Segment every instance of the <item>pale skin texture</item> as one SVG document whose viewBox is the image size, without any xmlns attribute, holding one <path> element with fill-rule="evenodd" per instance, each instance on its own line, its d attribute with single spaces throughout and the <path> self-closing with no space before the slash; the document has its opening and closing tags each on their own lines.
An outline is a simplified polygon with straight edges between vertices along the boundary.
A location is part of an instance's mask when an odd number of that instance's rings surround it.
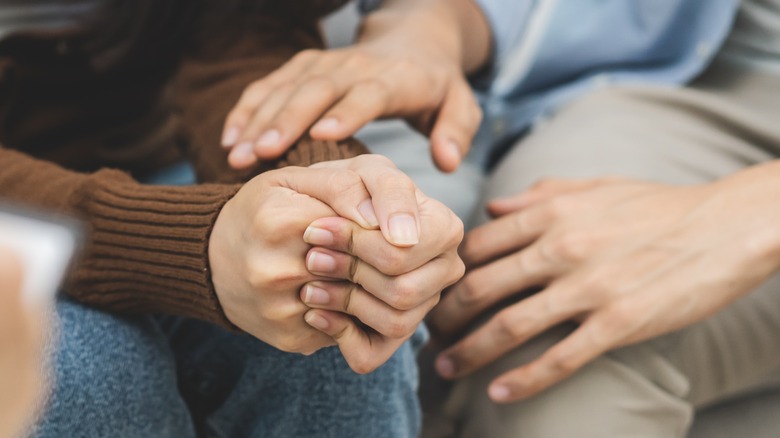
<svg viewBox="0 0 780 438">
<path fill-rule="evenodd" d="M 530 287 L 541 287 L 541 291 L 501 310 L 485 324 L 442 352 L 435 366 L 444 377 L 459 378 L 477 370 L 540 333 L 564 321 L 580 322 L 579 328 L 532 362 L 495 378 L 487 391 L 496 402 L 510 402 L 527 398 L 568 377 L 595 358 L 608 351 L 663 335 L 707 318 L 757 287 L 780 267 L 780 161 L 747 169 L 717 182 L 695 186 L 676 186 L 615 179 L 584 181 L 548 180 L 517 196 L 492 202 L 488 210 L 497 218 L 467 234 L 461 253 L 469 269 L 467 275 L 447 292 L 440 305 L 431 314 L 430 323 L 443 339 L 456 333 L 490 305 Z"/>
<path fill-rule="evenodd" d="M 465 268 L 456 251 L 463 236 L 463 225 L 455 215 L 441 204 L 425 196 L 388 159 L 378 156 L 362 156 L 353 159 L 324 163 L 307 168 L 290 167 L 261 174 L 246 185 L 223 207 L 210 238 L 209 255 L 214 287 L 227 317 L 240 328 L 269 344 L 285 351 L 310 354 L 325 346 L 338 345 L 348 363 L 357 373 L 368 373 L 384 363 L 411 335 L 427 313 L 438 301 L 442 290 L 459 279 Z M 364 326 L 338 312 L 347 312 L 362 322 Z"/>
<path fill-rule="evenodd" d="M 0 389 L 0 436 L 7 437 L 16 436 L 34 415 L 34 409 L 42 394 L 42 373 L 41 366 L 43 355 L 43 337 L 42 316 L 22 306 L 21 292 L 22 270 L 18 260 L 9 252 L 0 247 Z"/>
<path fill-rule="evenodd" d="M 479 8 L 470 0 L 387 0 L 382 9 L 365 18 L 357 43 L 350 47 L 329 51 L 311 50 L 303 52 L 275 72 L 249 86 L 226 119 L 222 142 L 224 147 L 231 149 L 229 161 L 234 168 L 241 169 L 254 165 L 258 159 L 277 158 L 307 131 L 314 139 L 337 140 L 349 137 L 368 122 L 382 118 L 401 117 L 430 138 L 432 156 L 439 169 L 449 172 L 456 169 L 467 152 L 483 116 L 464 75 L 477 71 L 487 62 L 490 52 L 490 34 L 488 25 Z"/>
</svg>

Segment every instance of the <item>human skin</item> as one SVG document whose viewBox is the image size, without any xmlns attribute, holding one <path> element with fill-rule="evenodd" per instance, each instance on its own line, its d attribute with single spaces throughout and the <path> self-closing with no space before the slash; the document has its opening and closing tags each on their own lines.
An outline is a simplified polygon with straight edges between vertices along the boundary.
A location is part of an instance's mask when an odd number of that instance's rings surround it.
<svg viewBox="0 0 780 438">
<path fill-rule="evenodd" d="M 388 159 L 378 156 L 361 156 L 351 159 L 324 163 L 306 168 L 290 167 L 263 173 L 244 186 L 219 214 L 209 241 L 209 260 L 216 293 L 228 319 L 241 329 L 284 351 L 310 354 L 324 347 L 337 344 L 351 367 L 360 374 L 370 372 L 385 362 L 411 335 L 427 313 L 438 301 L 442 290 L 460 278 L 465 269 L 456 251 L 463 235 L 463 224 L 446 207 L 422 194 Z M 373 330 L 368 330 L 337 311 L 347 311 Z"/>
<path fill-rule="evenodd" d="M 365 18 L 357 41 L 353 46 L 336 50 L 306 50 L 273 73 L 251 84 L 226 119 L 222 144 L 230 149 L 229 162 L 235 168 L 242 169 L 254 165 L 258 159 L 277 158 L 308 130 L 313 139 L 340 140 L 352 135 L 362 126 L 375 119 L 393 117 L 405 118 L 412 126 L 430 137 L 433 159 L 440 169 L 448 172 L 456 169 L 468 150 L 481 121 L 482 114 L 465 76 L 477 71 L 488 61 L 491 49 L 490 29 L 480 9 L 470 0 L 387 0 L 381 9 Z"/>
<path fill-rule="evenodd" d="M 694 186 L 676 186 L 616 179 L 582 181 L 548 180 L 517 196 L 492 202 L 487 208 L 497 218 L 467 234 L 461 254 L 469 269 L 467 275 L 449 290 L 428 321 L 442 340 L 453 337 L 493 304 L 529 288 L 540 287 L 541 291 L 499 311 L 486 323 L 449 347 L 436 360 L 437 371 L 446 378 L 459 378 L 472 373 L 540 333 L 567 320 L 580 323 L 577 329 L 534 361 L 497 377 L 490 385 L 487 393 L 496 402 L 510 402 L 527 398 L 563 380 L 605 352 L 675 331 L 711 316 L 750 291 L 780 269 L 780 204 L 780 160 L 748 169 L 713 183 Z"/>
<path fill-rule="evenodd" d="M 0 248 L 0 385 L 3 389 L 0 393 L 0 437 L 14 437 L 34 417 L 34 408 L 42 393 L 42 373 L 41 366 L 43 355 L 43 328 L 41 324 L 41 317 L 23 306 L 21 294 L 22 267 L 12 253 Z"/>
</svg>

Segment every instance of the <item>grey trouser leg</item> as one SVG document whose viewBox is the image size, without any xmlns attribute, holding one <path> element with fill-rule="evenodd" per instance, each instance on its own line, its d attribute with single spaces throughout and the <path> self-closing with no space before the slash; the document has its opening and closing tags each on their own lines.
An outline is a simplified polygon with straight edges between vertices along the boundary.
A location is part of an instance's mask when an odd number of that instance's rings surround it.
<svg viewBox="0 0 780 438">
<path fill-rule="evenodd" d="M 528 401 L 500 406 L 487 400 L 486 385 L 499 374 L 538 357 L 542 351 L 571 332 L 572 326 L 558 326 L 475 374 L 446 388 L 423 369 L 424 408 L 426 412 L 425 437 L 461 436 L 466 437 L 678 437 L 687 434 L 695 409 L 760 384 L 773 370 L 780 370 L 780 277 L 774 277 L 751 294 L 710 319 L 676 333 L 604 355 L 566 381 Z M 599 91 L 572 103 L 518 144 L 499 165 L 485 187 L 481 202 L 522 191 L 540 179 L 551 177 L 586 178 L 614 175 L 675 184 L 702 183 L 720 178 L 751 165 L 776 158 L 780 149 L 780 77 L 762 76 L 719 66 L 689 89 L 627 88 Z M 744 436 L 777 436 L 775 431 L 752 431 Z M 488 220 L 478 209 L 475 223 Z"/>
</svg>

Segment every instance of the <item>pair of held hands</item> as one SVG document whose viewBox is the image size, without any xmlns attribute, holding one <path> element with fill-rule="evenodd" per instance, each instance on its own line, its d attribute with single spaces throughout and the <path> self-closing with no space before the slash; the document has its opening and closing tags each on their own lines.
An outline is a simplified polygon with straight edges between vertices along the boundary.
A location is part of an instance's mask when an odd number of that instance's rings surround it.
<svg viewBox="0 0 780 438">
<path fill-rule="evenodd" d="M 441 291 L 463 276 L 464 266 L 456 251 L 463 237 L 463 223 L 446 207 L 421 193 L 409 179 L 384 157 L 367 155 L 347 160 L 322 163 L 306 168 L 285 168 L 261 174 L 249 182 L 225 205 L 216 222 L 210 239 L 209 255 L 214 286 L 227 317 L 237 326 L 267 343 L 285 351 L 310 354 L 321 348 L 337 344 L 349 365 L 358 373 L 370 372 L 385 362 L 412 334 L 428 312 L 438 303 Z"/>
<path fill-rule="evenodd" d="M 665 334 L 706 318 L 754 288 L 780 267 L 777 236 L 778 163 L 752 168 L 718 182 L 699 186 L 678 187 L 625 180 L 546 181 L 515 197 L 492 202 L 488 207 L 495 220 L 467 234 L 460 253 L 469 273 L 448 291 L 428 320 L 444 342 L 455 342 L 440 355 L 435 366 L 443 377 L 460 378 L 484 366 L 543 331 L 567 320 L 580 323 L 579 329 L 532 362 L 496 378 L 488 390 L 493 401 L 510 402 L 531 396 L 572 374 L 604 352 Z M 441 206 L 417 193 L 420 243 L 411 248 L 393 244 L 388 214 L 394 209 L 381 207 L 379 184 L 393 178 L 371 178 L 373 171 L 360 169 L 363 158 L 350 164 L 374 200 L 380 231 L 370 231 L 372 223 L 360 214 L 362 196 L 330 196 L 323 189 L 340 187 L 338 178 L 310 187 L 274 172 L 254 181 L 225 210 L 255 210 L 257 218 L 230 213 L 234 236 L 224 238 L 224 248 L 212 239 L 212 256 L 243 248 L 214 280 L 230 286 L 231 297 L 220 297 L 237 324 L 258 336 L 283 327 L 302 327 L 302 316 L 321 331 L 289 330 L 271 344 L 307 353 L 336 340 L 353 368 L 366 372 L 386 359 L 438 300 L 440 290 L 455 280 L 462 271 L 455 252 L 461 226 Z M 241 168 L 281 153 L 310 125 L 313 138 L 336 140 L 346 138 L 375 117 L 403 117 L 431 138 L 433 158 L 443 171 L 456 168 L 481 120 L 479 109 L 458 66 L 431 52 L 374 44 L 327 52 L 307 51 L 270 76 L 251 85 L 227 119 L 223 141 L 234 167 Z M 533 286 L 542 291 L 503 309 L 478 329 L 459 340 L 462 330 L 486 309 Z M 332 218 L 318 220 L 306 235 L 317 248 L 310 251 L 305 243 L 291 251 L 284 247 L 285 237 L 299 238 L 312 221 L 335 214 L 353 221 Z M 332 257 L 332 272 L 317 272 L 315 265 Z M 364 331 L 344 314 L 354 315 L 376 332 Z M 297 301 L 290 298 L 297 285 L 309 284 Z M 271 239 L 267 250 L 249 243 Z M 308 207 L 285 211 L 299 201 L 309 202 Z M 267 296 L 253 296 L 253 290 L 277 291 Z M 321 203 L 297 194 L 307 191 Z M 303 260 L 308 260 L 315 272 L 304 269 Z M 261 218 L 267 216 L 274 225 L 270 229 Z"/>
</svg>

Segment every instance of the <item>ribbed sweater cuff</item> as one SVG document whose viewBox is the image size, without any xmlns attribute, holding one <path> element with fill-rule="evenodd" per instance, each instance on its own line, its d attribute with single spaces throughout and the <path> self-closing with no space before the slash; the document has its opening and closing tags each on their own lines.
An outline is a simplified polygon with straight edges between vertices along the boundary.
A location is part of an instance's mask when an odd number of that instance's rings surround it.
<svg viewBox="0 0 780 438">
<path fill-rule="evenodd" d="M 147 186 L 136 183 L 120 172 L 102 171 L 93 175 L 81 200 L 81 209 L 90 219 L 91 229 L 89 246 L 76 274 L 72 291 L 75 298 L 107 310 L 126 312 L 163 313 L 196 318 L 232 328 L 232 324 L 225 317 L 211 283 L 208 256 L 208 241 L 214 223 L 222 207 L 238 191 L 239 185 L 202 185 L 182 187 Z"/>
</svg>

